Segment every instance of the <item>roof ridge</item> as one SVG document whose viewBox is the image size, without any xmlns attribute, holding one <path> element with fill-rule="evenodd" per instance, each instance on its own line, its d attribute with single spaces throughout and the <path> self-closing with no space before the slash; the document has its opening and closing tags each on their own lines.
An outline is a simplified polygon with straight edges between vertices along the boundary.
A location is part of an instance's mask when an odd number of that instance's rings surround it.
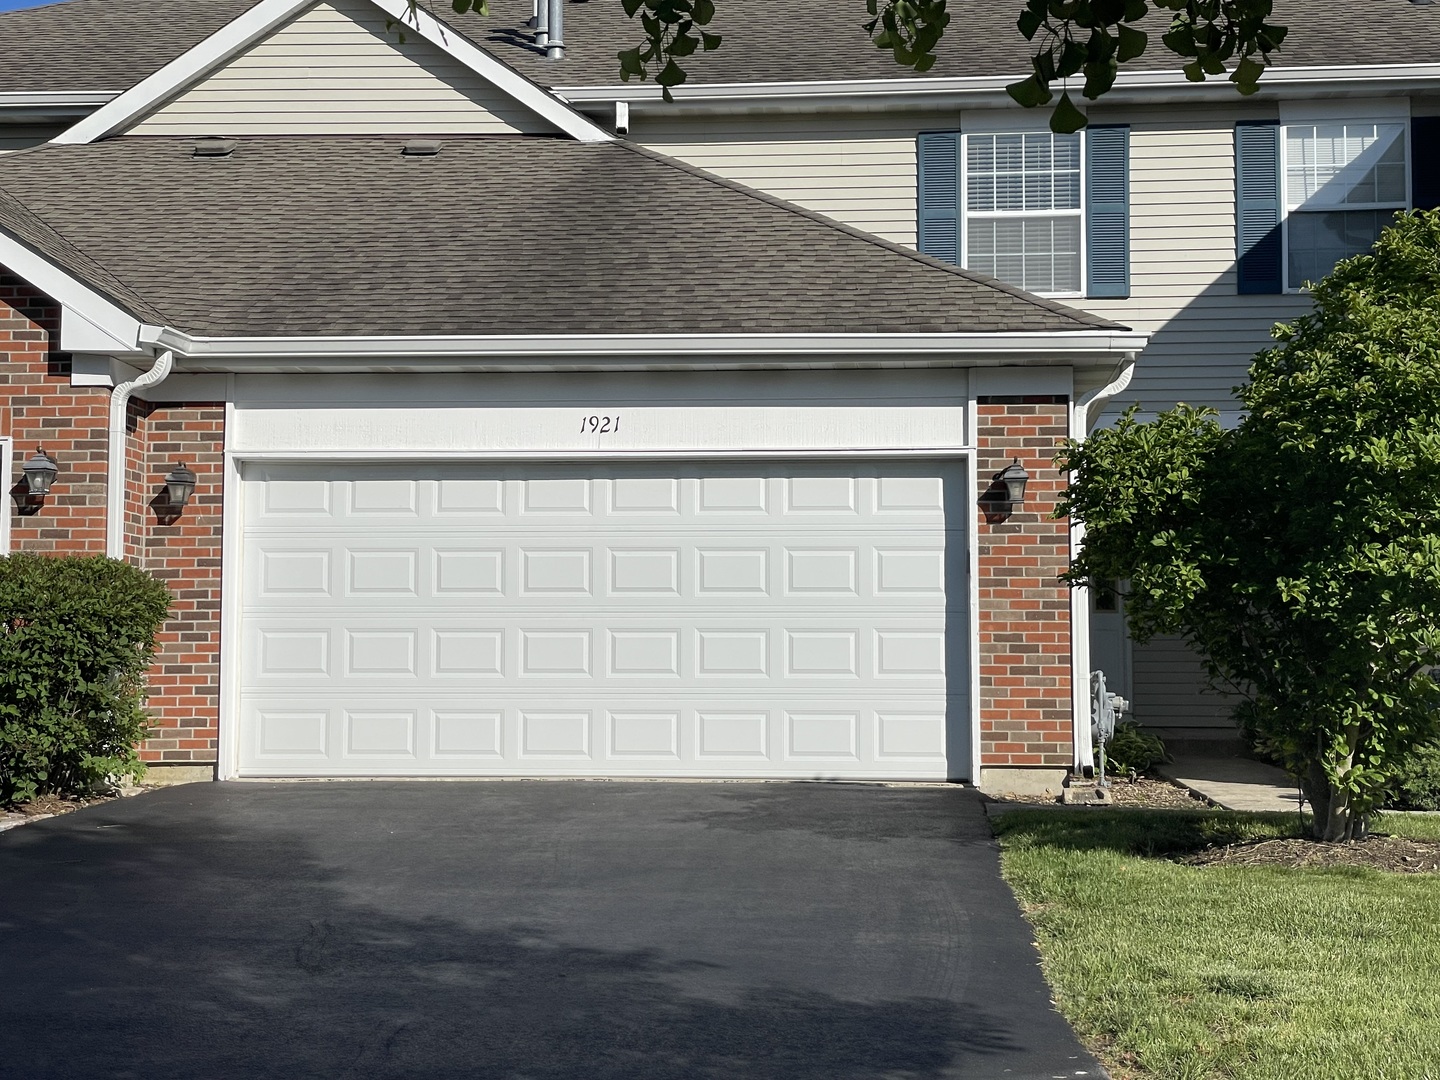
<svg viewBox="0 0 1440 1080">
<path fill-rule="evenodd" d="M 929 267 L 942 270 L 975 284 L 989 287 L 1054 314 L 1071 317 L 1078 323 L 1091 325 L 1096 329 L 1130 329 L 1103 317 L 1034 294 L 1008 283 L 935 258 L 778 197 L 708 171 L 626 139 L 621 139 L 609 144 L 599 144 L 619 147 L 641 156 L 807 219 Z"/>
</svg>

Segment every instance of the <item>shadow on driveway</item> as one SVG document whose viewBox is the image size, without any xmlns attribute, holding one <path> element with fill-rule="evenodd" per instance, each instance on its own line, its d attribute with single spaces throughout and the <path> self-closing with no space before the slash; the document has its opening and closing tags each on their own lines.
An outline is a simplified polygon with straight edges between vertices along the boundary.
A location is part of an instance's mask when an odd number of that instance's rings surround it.
<svg viewBox="0 0 1440 1080">
<path fill-rule="evenodd" d="M 92 808 L 0 835 L 0 945 L 9 992 L 0 1013 L 0 1074 L 27 1077 L 319 1077 L 838 1080 L 1102 1075 L 1050 1007 L 1026 929 L 995 869 L 995 853 L 973 792 L 819 784 L 383 783 L 195 785 Z"/>
</svg>

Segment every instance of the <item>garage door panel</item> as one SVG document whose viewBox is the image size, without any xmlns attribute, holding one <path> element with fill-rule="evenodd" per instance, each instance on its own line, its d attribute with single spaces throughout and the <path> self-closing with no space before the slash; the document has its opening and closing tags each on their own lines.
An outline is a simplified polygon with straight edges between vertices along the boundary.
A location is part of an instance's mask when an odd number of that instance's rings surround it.
<svg viewBox="0 0 1440 1080">
<path fill-rule="evenodd" d="M 672 465 L 427 466 L 422 480 L 411 466 L 267 466 L 246 471 L 241 673 L 241 772 L 254 775 L 598 775 L 817 776 L 936 779 L 969 771 L 963 470 L 954 465 L 878 461 L 682 467 Z"/>
<path fill-rule="evenodd" d="M 671 775 L 895 778 L 898 769 L 913 780 L 946 778 L 945 699 L 918 697 L 877 709 L 856 705 L 852 699 L 816 697 L 779 707 L 762 697 L 730 698 L 678 707 L 669 699 L 617 698 L 598 705 L 592 697 L 552 694 L 523 705 L 483 705 L 462 697 L 443 698 L 418 706 L 411 700 L 345 696 L 327 708 L 298 709 L 280 699 L 252 701 L 247 718 L 247 756 L 272 775 L 315 775 L 322 764 L 326 775 L 373 775 L 381 761 L 389 774 L 558 775 Z"/>
</svg>

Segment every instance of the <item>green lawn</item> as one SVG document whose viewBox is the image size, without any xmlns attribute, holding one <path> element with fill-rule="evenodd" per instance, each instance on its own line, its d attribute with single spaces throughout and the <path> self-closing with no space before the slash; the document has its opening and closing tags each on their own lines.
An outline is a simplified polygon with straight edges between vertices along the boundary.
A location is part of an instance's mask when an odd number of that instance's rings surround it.
<svg viewBox="0 0 1440 1080">
<path fill-rule="evenodd" d="M 1296 834 L 1296 816 L 1184 811 L 1016 811 L 995 819 L 1005 874 L 1035 928 L 1046 971 L 1062 1011 L 1117 1075 L 1174 1080 L 1440 1080 L 1440 875 L 1398 875 L 1374 871 L 1182 866 L 1164 857 L 1213 843 Z M 1376 831 L 1440 839 L 1440 819 L 1388 816 Z"/>
</svg>

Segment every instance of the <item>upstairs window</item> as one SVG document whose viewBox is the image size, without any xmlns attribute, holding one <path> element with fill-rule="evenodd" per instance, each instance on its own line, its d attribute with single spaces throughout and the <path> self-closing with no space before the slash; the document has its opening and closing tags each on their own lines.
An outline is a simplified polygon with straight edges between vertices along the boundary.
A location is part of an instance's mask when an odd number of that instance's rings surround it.
<svg viewBox="0 0 1440 1080">
<path fill-rule="evenodd" d="M 1130 295 L 1129 254 L 1129 127 L 1122 125 L 1095 125 L 1078 134 L 1056 135 L 1046 131 L 1008 132 L 931 132 L 918 135 L 917 246 L 923 253 L 1005 281 L 1032 292 L 1062 297 L 1125 298 Z"/>
<path fill-rule="evenodd" d="M 965 135 L 965 256 L 961 264 L 1033 292 L 1052 295 L 1079 295 L 1083 292 L 1082 152 L 1079 134 L 1027 133 L 971 134 Z"/>
<path fill-rule="evenodd" d="M 1406 125 L 1401 122 L 1348 122 L 1286 126 L 1282 144 L 1285 211 L 1286 287 L 1293 290 L 1328 275 L 1339 260 L 1368 251 L 1396 211 L 1409 206 Z"/>
</svg>

